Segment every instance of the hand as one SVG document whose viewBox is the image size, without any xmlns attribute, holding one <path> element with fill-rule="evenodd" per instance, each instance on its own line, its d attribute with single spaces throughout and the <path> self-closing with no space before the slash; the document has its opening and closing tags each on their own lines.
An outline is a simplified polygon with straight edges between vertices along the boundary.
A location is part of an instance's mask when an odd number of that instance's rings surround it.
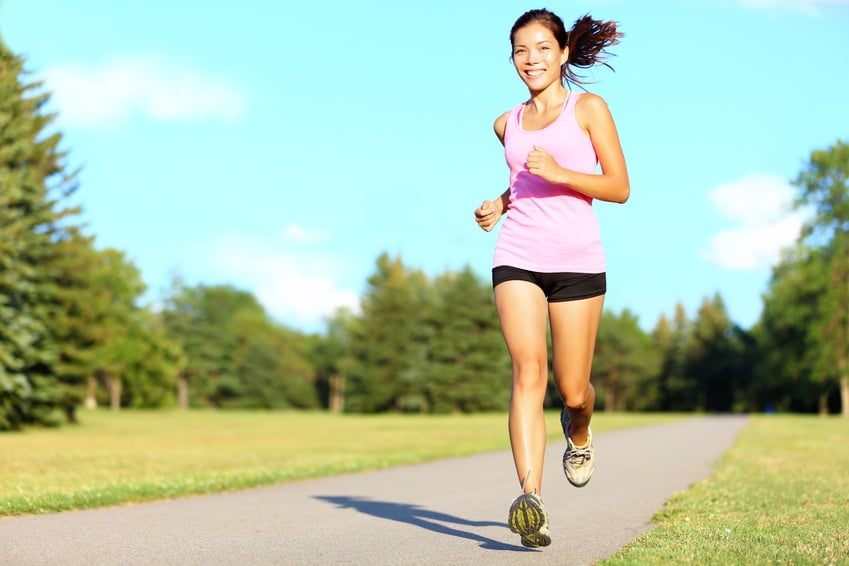
<svg viewBox="0 0 849 566">
<path fill-rule="evenodd" d="M 500 207 L 497 207 L 492 201 L 486 200 L 475 210 L 475 219 L 477 223 L 483 230 L 488 232 L 492 230 L 498 222 L 502 214 Z"/>
<path fill-rule="evenodd" d="M 534 149 L 528 153 L 526 161 L 527 168 L 529 172 L 538 176 L 552 183 L 556 183 L 559 175 L 562 169 L 556 162 L 552 156 L 544 149 L 538 146 L 534 145 Z"/>
</svg>

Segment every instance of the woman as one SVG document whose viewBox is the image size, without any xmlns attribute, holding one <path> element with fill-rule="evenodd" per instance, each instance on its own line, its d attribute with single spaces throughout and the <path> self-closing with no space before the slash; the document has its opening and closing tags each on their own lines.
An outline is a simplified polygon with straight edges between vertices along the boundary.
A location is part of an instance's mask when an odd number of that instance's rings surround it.
<svg viewBox="0 0 849 566">
<path fill-rule="evenodd" d="M 510 172 L 510 187 L 494 201 L 485 200 L 474 214 L 481 229 L 491 231 L 504 213 L 508 213 L 496 244 L 492 271 L 496 308 L 514 370 L 509 415 L 509 432 L 515 465 L 522 491 L 510 507 L 508 523 L 527 548 L 550 545 L 549 518 L 540 495 L 546 436 L 543 406 L 548 379 L 547 318 L 550 323 L 553 352 L 554 381 L 565 405 L 560 418 L 567 444 L 563 462 L 566 478 L 577 488 L 587 484 L 593 472 L 594 454 L 590 425 L 595 395 L 590 380 L 592 357 L 606 289 L 605 261 L 598 224 L 591 205 L 594 199 L 624 204 L 630 193 L 627 169 L 614 121 L 603 99 L 594 94 L 569 90 L 568 85 L 582 82 L 573 68 L 588 68 L 603 61 L 604 49 L 619 42 L 615 22 L 601 22 L 584 15 L 568 31 L 559 17 L 546 9 L 526 11 L 513 25 L 510 35 L 513 65 L 529 92 L 529 99 L 497 118 L 494 131 L 503 145 Z"/>
</svg>

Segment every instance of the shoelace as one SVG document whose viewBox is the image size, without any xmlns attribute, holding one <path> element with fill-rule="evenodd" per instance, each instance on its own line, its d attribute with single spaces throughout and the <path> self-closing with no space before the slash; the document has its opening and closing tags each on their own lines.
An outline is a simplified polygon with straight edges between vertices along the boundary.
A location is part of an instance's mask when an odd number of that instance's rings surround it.
<svg viewBox="0 0 849 566">
<path fill-rule="evenodd" d="M 592 458 L 592 451 L 588 448 L 574 448 L 568 453 L 567 459 L 570 463 L 576 466 L 580 466 L 583 465 Z"/>
</svg>

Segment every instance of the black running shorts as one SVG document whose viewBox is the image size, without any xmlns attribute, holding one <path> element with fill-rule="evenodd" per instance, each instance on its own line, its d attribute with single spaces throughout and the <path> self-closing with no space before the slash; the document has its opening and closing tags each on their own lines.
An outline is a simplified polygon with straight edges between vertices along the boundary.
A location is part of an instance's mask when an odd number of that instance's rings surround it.
<svg viewBox="0 0 849 566">
<path fill-rule="evenodd" d="M 517 280 L 530 282 L 540 287 L 549 302 L 559 302 L 585 299 L 606 294 L 606 276 L 604 272 L 595 274 L 566 272 L 556 273 L 541 273 L 508 266 L 499 266 L 492 269 L 492 277 L 493 287 L 505 281 Z"/>
</svg>

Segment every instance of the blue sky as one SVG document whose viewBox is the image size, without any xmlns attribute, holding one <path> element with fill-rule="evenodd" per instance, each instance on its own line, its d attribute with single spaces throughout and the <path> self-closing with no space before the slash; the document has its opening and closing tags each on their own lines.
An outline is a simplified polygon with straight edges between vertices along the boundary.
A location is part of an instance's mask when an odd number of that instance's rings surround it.
<svg viewBox="0 0 849 566">
<path fill-rule="evenodd" d="M 849 0 L 612 0 L 543 2 L 392 2 L 381 0 L 306 2 L 246 1 L 223 3 L 91 0 L 0 0 L 0 32 L 8 46 L 25 58 L 32 77 L 46 82 L 71 166 L 81 166 L 79 199 L 98 246 L 121 248 L 143 273 L 150 302 L 161 297 L 175 272 L 190 284 L 228 283 L 254 292 L 272 315 L 285 324 L 308 331 L 321 330 L 323 319 L 340 305 L 355 308 L 379 253 L 400 254 L 405 264 L 433 276 L 470 265 L 487 281 L 496 233 L 483 233 L 473 222 L 474 207 L 505 189 L 508 175 L 501 148 L 491 130 L 494 118 L 528 96 L 509 60 L 509 28 L 526 9 L 547 6 L 569 23 L 584 13 L 618 21 L 625 36 L 611 60 L 616 72 L 598 68 L 588 89 L 605 97 L 617 122 L 631 177 L 632 197 L 626 205 L 596 203 L 608 259 L 608 309 L 634 311 L 647 330 L 680 301 L 692 316 L 703 298 L 720 291 L 735 322 L 749 328 L 756 320 L 778 250 L 795 239 L 801 220 L 786 207 L 795 192 L 790 185 L 812 151 L 849 138 Z"/>
</svg>

